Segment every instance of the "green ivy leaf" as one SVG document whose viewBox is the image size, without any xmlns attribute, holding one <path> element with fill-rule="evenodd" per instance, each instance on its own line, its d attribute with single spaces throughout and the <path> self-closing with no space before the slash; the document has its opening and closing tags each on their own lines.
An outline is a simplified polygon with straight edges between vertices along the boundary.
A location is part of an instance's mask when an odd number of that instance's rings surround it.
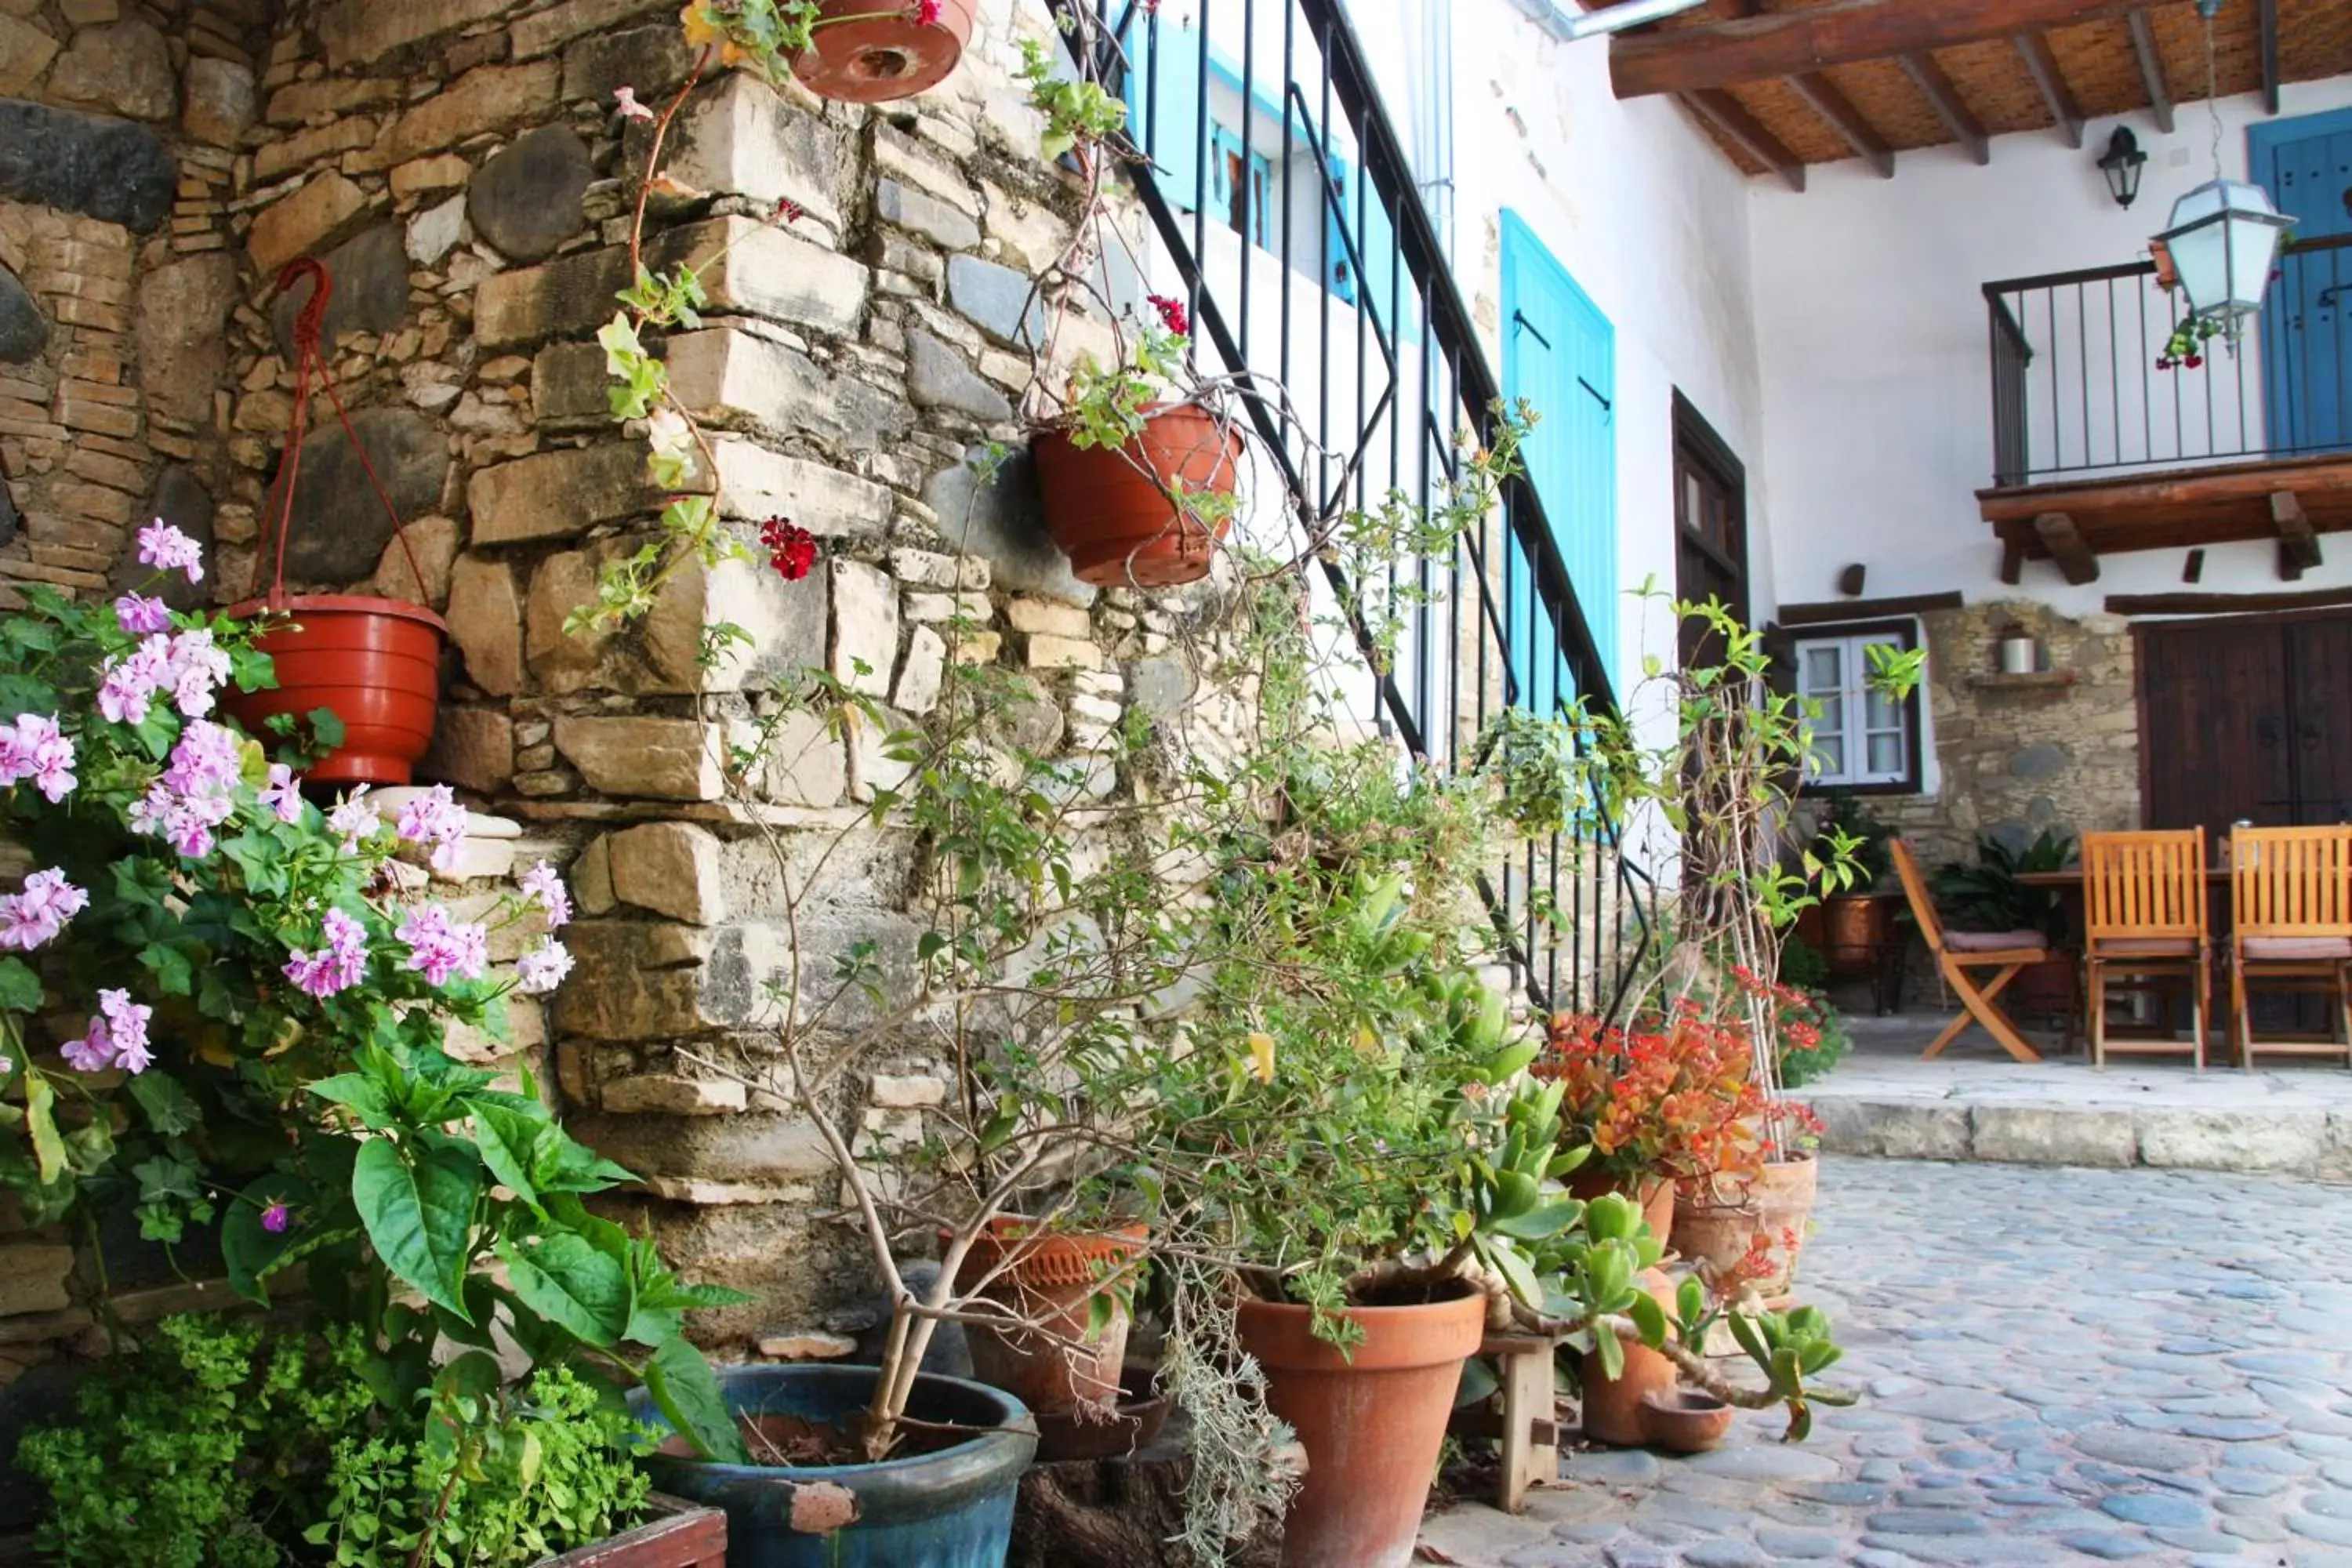
<svg viewBox="0 0 2352 1568">
<path fill-rule="evenodd" d="M 202 1112 L 194 1099 L 176 1079 L 161 1071 L 152 1069 L 131 1079 L 128 1089 L 155 1131 L 165 1138 L 176 1137 L 194 1130 L 202 1121 Z"/>
<path fill-rule="evenodd" d="M 189 959 L 180 950 L 161 942 L 150 942 L 138 954 L 141 963 L 155 976 L 159 988 L 167 995 L 189 995 L 193 993 L 194 973 Z"/>
<path fill-rule="evenodd" d="M 41 1005 L 43 991 L 38 976 L 20 960 L 13 957 L 0 958 L 0 1009 L 21 1012 L 36 1012 Z"/>
<path fill-rule="evenodd" d="M 481 1189 L 481 1163 L 470 1146 L 446 1142 L 404 1149 L 383 1138 L 363 1142 L 354 1163 L 352 1195 L 370 1241 L 388 1268 L 431 1301 L 471 1321 L 463 1301 L 462 1286 L 468 1258 L 473 1210 Z"/>
<path fill-rule="evenodd" d="M 681 1337 L 669 1340 L 653 1354 L 645 1370 L 646 1384 L 659 1410 L 703 1458 L 740 1464 L 749 1463 L 749 1453 L 709 1363 L 689 1342 Z"/>
</svg>

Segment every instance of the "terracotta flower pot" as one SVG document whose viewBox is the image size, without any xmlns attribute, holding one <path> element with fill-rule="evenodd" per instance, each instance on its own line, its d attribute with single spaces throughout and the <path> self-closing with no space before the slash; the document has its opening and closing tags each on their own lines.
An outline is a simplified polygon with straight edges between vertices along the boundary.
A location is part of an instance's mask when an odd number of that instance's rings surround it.
<svg viewBox="0 0 2352 1568">
<path fill-rule="evenodd" d="M 1641 1419 L 1650 1445 L 1680 1453 L 1704 1453 L 1718 1446 L 1731 1426 L 1733 1407 L 1710 1394 L 1693 1389 L 1677 1387 L 1664 1393 L 1651 1392 L 1642 1399 Z"/>
<path fill-rule="evenodd" d="M 968 1250 L 958 1275 L 958 1290 L 978 1289 L 1033 1326 L 1015 1330 L 967 1325 L 967 1336 L 977 1380 L 1013 1394 L 1039 1415 L 1066 1415 L 1089 1405 L 1108 1416 L 1117 1406 L 1130 1321 L 1125 1302 L 1114 1300 L 1110 1322 L 1089 1336 L 1090 1303 L 1106 1281 L 1142 1252 L 1149 1232 L 1140 1224 L 1110 1233 L 1025 1235 L 1030 1223 L 1017 1216 L 999 1216 Z M 1040 1453 L 1046 1458 L 1065 1458 L 1041 1442 Z M 1084 1342 L 1084 1349 L 1070 1349 L 1067 1341 Z"/>
<path fill-rule="evenodd" d="M 977 0 L 940 0 L 937 22 L 919 22 L 917 0 L 820 0 L 820 16 L 811 47 L 792 61 L 793 75 L 819 97 L 866 104 L 910 98 L 941 82 L 955 70 L 973 29 Z"/>
<path fill-rule="evenodd" d="M 1047 528 L 1081 581 L 1101 587 L 1165 587 L 1197 582 L 1208 574 L 1215 544 L 1229 526 L 1221 521 L 1214 533 L 1180 508 L 1169 492 L 1179 482 L 1186 491 L 1233 492 L 1242 456 L 1240 438 L 1195 405 L 1179 403 L 1149 409 L 1145 429 L 1122 447 L 1078 447 L 1063 430 L 1042 431 L 1033 441 Z"/>
<path fill-rule="evenodd" d="M 1849 973 L 1867 972 L 1876 964 L 1879 952 L 1891 939 L 1895 903 L 1869 894 L 1838 894 L 1822 900 L 1822 954 L 1832 972 Z"/>
<path fill-rule="evenodd" d="M 1768 1273 L 1748 1278 L 1758 1294 L 1767 1302 L 1781 1300 L 1792 1290 L 1797 1267 L 1818 1187 L 1818 1160 L 1808 1156 L 1768 1163 L 1755 1178 L 1734 1183 L 1692 1184 L 1678 1189 L 1674 1215 L 1673 1247 L 1684 1257 L 1698 1264 L 1709 1281 L 1726 1281 L 1759 1239 L 1764 1244 L 1769 1265 Z"/>
<path fill-rule="evenodd" d="M 1642 1208 L 1643 1216 L 1662 1246 L 1666 1244 L 1675 1223 L 1676 1206 L 1675 1184 L 1664 1177 L 1642 1178 L 1637 1186 L 1624 1178 L 1587 1169 L 1570 1173 L 1566 1185 L 1569 1196 L 1589 1203 L 1595 1197 L 1612 1193 L 1633 1200 Z"/>
<path fill-rule="evenodd" d="M 438 698 L 438 663 L 447 627 L 434 612 L 405 602 L 358 595 L 321 595 L 249 601 L 233 607 L 229 615 L 242 618 L 279 612 L 292 616 L 293 624 L 265 635 L 255 645 L 273 659 L 278 686 L 272 690 L 225 694 L 222 706 L 248 733 L 267 738 L 266 721 L 278 713 L 299 717 L 324 707 L 344 724 L 344 743 L 307 772 L 307 779 L 320 784 L 405 785 L 433 738 Z"/>
<path fill-rule="evenodd" d="M 1582 1429 L 1587 1440 L 1622 1447 L 1643 1447 L 1655 1440 L 1644 1410 L 1644 1400 L 1653 1395 L 1672 1395 L 1678 1380 L 1677 1369 L 1665 1355 L 1638 1343 L 1622 1342 L 1622 1369 L 1615 1378 L 1608 1377 L 1597 1352 L 1588 1352 L 1581 1360 L 1580 1376 Z M 1663 1270 L 1654 1268 L 1642 1271 L 1640 1287 L 1671 1315 L 1675 1310 L 1674 1283 Z"/>
<path fill-rule="evenodd" d="M 1364 1337 L 1348 1355 L 1312 1334 L 1310 1308 L 1245 1300 L 1239 1307 L 1240 1343 L 1265 1370 L 1270 1409 L 1294 1428 L 1306 1450 L 1308 1471 L 1286 1516 L 1283 1568 L 1402 1568 L 1410 1563 L 1463 1364 L 1483 1341 L 1486 1298 L 1466 1292 L 1453 1299 L 1423 1305 L 1353 1309 L 1346 1315 L 1363 1328 Z"/>
</svg>

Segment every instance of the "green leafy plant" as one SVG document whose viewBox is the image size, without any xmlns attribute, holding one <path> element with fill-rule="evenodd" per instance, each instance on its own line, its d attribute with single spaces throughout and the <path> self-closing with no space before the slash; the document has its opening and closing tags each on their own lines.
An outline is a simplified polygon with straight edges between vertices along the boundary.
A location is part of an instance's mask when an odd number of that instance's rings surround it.
<svg viewBox="0 0 2352 1568">
<path fill-rule="evenodd" d="M 431 1391 L 421 1432 L 338 1436 L 329 1467 L 324 1516 L 303 1533 L 306 1544 L 327 1549 L 332 1568 L 401 1568 L 422 1562 L 452 1568 L 498 1568 L 536 1562 L 610 1538 L 644 1516 L 651 1482 L 631 1461 L 652 1438 L 597 1391 L 560 1366 L 544 1368 L 521 1385 L 501 1387 L 496 1367 L 484 1357 L 445 1373 Z"/>
<path fill-rule="evenodd" d="M 1823 1078 L 1845 1058 L 1853 1045 L 1842 1015 L 1821 992 L 1783 984 L 1775 987 L 1775 1024 L 1781 1082 L 1785 1088 L 1795 1089 Z"/>
<path fill-rule="evenodd" d="M 1941 914 L 1958 930 L 1990 931 L 2029 930 L 2042 933 L 2053 945 L 2063 942 L 2068 932 L 2063 901 L 2054 889 L 2033 887 L 2019 879 L 2026 874 L 2063 870 L 2074 863 L 2076 848 L 2073 836 L 2053 827 L 2021 844 L 1996 833 L 1979 837 L 1976 863 L 1952 862 L 1938 867 L 1930 876 L 1930 888 Z"/>
<path fill-rule="evenodd" d="M 1090 77 L 1067 78 L 1056 75 L 1050 50 L 1037 39 L 1024 37 L 1019 42 L 1024 60 L 1015 79 L 1029 84 L 1029 102 L 1047 121 L 1041 139 L 1041 155 L 1050 163 L 1076 149 L 1117 139 L 1127 130 L 1127 106 Z"/>
<path fill-rule="evenodd" d="M 718 1452 L 735 1440 L 699 1355 L 683 1339 L 683 1311 L 734 1297 L 682 1286 L 645 1243 L 587 1214 L 580 1199 L 629 1178 L 564 1134 L 530 1081 L 508 1093 L 440 1048 L 453 1023 L 503 1037 L 509 994 L 551 989 L 571 962 L 551 934 L 500 974 L 488 964 L 493 931 L 550 931 L 570 910 L 559 877 L 543 865 L 478 921 L 399 891 L 390 864 L 403 852 L 443 863 L 462 846 L 466 816 L 444 786 L 383 821 L 362 789 L 326 811 L 303 798 L 290 738 L 273 763 L 264 743 L 207 716 L 227 689 L 272 684 L 269 664 L 250 645 L 268 625 L 175 614 L 135 593 L 110 605 L 78 605 L 36 585 L 25 612 L 0 621 L 0 816 L 39 868 L 0 901 L 0 1022 L 7 1040 L 0 1096 L 0 1176 L 29 1221 L 82 1218 L 95 1251 L 100 1209 L 131 1206 L 146 1238 L 176 1246 L 192 1227 L 216 1226 L 231 1284 L 259 1301 L 279 1270 L 306 1262 L 314 1289 L 370 1331 L 371 1371 L 393 1403 L 427 1383 L 436 1338 L 488 1347 L 494 1315 L 535 1360 L 591 1363 L 611 1377 L 643 1377 L 678 1426 Z M 141 537 L 151 561 L 192 562 L 194 546 L 159 522 Z M 57 1016 L 87 1020 L 74 1039 L 48 1026 Z"/>
<path fill-rule="evenodd" d="M 77 1394 L 78 1424 L 33 1430 L 18 1447 L 17 1467 L 47 1489 L 50 1505 L 38 1531 L 41 1549 L 65 1568 L 110 1568 L 131 1562 L 161 1568 L 273 1568 L 284 1560 L 279 1540 L 307 1523 L 302 1480 L 306 1450 L 366 1415 L 375 1405 L 374 1394 L 357 1375 L 359 1336 L 345 1332 L 319 1352 L 320 1365 L 298 1337 L 267 1344 L 259 1325 L 189 1316 L 165 1319 L 136 1357 L 92 1374 Z"/>
<path fill-rule="evenodd" d="M 350 1325 L 331 1325 L 320 1335 L 268 1329 L 256 1321 L 191 1315 L 164 1319 L 137 1355 L 91 1376 L 78 1394 L 79 1423 L 33 1430 L 19 1447 L 19 1465 L 50 1497 L 38 1536 L 44 1551 L 67 1568 L 133 1563 L 163 1568 L 272 1568 L 289 1561 L 332 1563 L 338 1568 L 406 1568 L 420 1563 L 459 1568 L 509 1568 L 606 1538 L 641 1517 L 650 1485 L 632 1461 L 646 1439 L 609 1394 L 552 1365 L 508 1388 L 489 1355 L 475 1352 L 446 1364 L 412 1398 L 385 1402 L 366 1333 Z"/>
<path fill-rule="evenodd" d="M 1819 795 L 1822 809 L 1809 853 L 1813 863 L 1827 867 L 1842 864 L 1848 868 L 1843 882 L 1831 890 L 1864 893 L 1875 890 L 1888 880 L 1893 871 L 1892 853 L 1888 846 L 1895 833 L 1851 790 L 1832 789 Z"/>
<path fill-rule="evenodd" d="M 1575 726 L 1559 718 L 1536 715 L 1519 708 L 1508 708 L 1490 721 L 1476 748 L 1481 773 L 1496 782 L 1501 795 L 1499 813 L 1523 837 L 1540 838 L 1565 832 L 1577 808 L 1584 778 L 1576 753 Z"/>
</svg>

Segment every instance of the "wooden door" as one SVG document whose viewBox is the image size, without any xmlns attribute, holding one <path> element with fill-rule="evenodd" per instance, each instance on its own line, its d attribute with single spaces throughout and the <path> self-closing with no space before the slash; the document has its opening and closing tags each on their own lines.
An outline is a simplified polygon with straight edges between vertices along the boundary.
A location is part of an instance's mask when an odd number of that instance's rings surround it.
<svg viewBox="0 0 2352 1568">
<path fill-rule="evenodd" d="M 2294 826 L 2323 826 L 2352 821 L 2352 616 L 2296 621 L 2288 624 L 2289 730 L 2294 805 Z"/>
<path fill-rule="evenodd" d="M 2341 615 L 2294 619 L 2242 619 L 2147 626 L 2138 630 L 2144 826 L 2152 828 L 2199 827 L 2216 835 L 2241 819 L 2261 826 L 2304 826 L 2352 820 L 2352 720 L 2345 711 L 2352 686 L 2352 617 Z"/>
<path fill-rule="evenodd" d="M 2269 448 L 2275 454 L 2336 449 L 2352 446 L 2352 249 L 2315 249 L 2284 257 L 2262 321 Z M 2250 133 L 2254 178 L 2268 189 L 2280 211 L 2294 217 L 2296 238 L 2305 241 L 2352 235 L 2352 110 L 2337 110 L 2254 126 Z"/>
<path fill-rule="evenodd" d="M 1745 624 L 1748 618 L 1747 548 L 1743 467 L 1697 410 L 1677 392 L 1675 404 L 1675 470 L 1677 554 L 1676 598 L 1696 604 L 1717 599 Z M 1680 629 L 1680 653 L 1684 668 L 1703 668 L 1721 661 L 1722 650 L 1707 647 L 1705 628 L 1686 621 Z"/>
</svg>

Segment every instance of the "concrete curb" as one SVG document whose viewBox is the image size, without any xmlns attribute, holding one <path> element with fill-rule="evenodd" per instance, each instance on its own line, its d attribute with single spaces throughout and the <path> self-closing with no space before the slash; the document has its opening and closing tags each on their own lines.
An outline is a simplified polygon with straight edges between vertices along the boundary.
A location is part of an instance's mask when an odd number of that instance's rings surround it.
<svg viewBox="0 0 2352 1568">
<path fill-rule="evenodd" d="M 1822 1147 L 1832 1153 L 1896 1158 L 2103 1167 L 2137 1166 L 2233 1172 L 2261 1172 L 2352 1183 L 2352 1112 L 2284 1109 L 2261 1111 L 2149 1108 L 2135 1110 L 1822 1097 L 1811 1102 L 1823 1124 Z"/>
</svg>

